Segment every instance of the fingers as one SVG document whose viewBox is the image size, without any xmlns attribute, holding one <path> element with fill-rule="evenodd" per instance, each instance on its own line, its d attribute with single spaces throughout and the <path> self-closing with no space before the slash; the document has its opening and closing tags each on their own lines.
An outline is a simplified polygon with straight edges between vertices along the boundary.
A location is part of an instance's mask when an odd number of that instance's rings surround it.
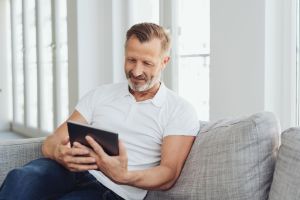
<svg viewBox="0 0 300 200">
<path fill-rule="evenodd" d="M 99 167 L 95 164 L 96 165 L 82 165 L 70 164 L 68 168 L 69 168 L 70 171 L 77 172 L 84 171 L 93 170 L 97 170 L 98 168 Z"/>
<path fill-rule="evenodd" d="M 94 157 L 87 155 L 86 154 L 82 156 L 77 152 L 75 151 L 82 151 L 82 149 L 75 149 L 73 148 L 71 152 L 73 152 L 69 155 L 67 155 L 63 156 L 62 161 L 63 165 L 68 169 L 71 171 L 77 172 L 79 171 L 94 170 L 98 169 L 98 167 L 96 163 L 96 159 Z M 71 155 L 72 153 L 76 155 Z M 86 151 L 88 152 L 87 149 Z"/>
<path fill-rule="evenodd" d="M 96 159 L 93 157 L 78 157 L 68 156 L 64 158 L 64 160 L 66 163 L 79 164 L 79 165 L 82 164 L 94 164 L 96 163 Z"/>
<path fill-rule="evenodd" d="M 78 143 L 71 148 L 61 144 L 59 148 L 59 154 L 57 161 L 63 165 L 68 169 L 75 172 L 82 171 L 98 169 L 98 167 L 96 164 L 96 159 L 89 154 L 90 150 L 86 147 L 83 146 Z"/>
<path fill-rule="evenodd" d="M 75 147 L 73 148 L 67 148 L 63 150 L 65 151 L 61 154 L 72 156 L 87 156 L 89 154 L 89 150 L 81 148 L 77 148 Z"/>
<path fill-rule="evenodd" d="M 102 147 L 91 137 L 90 136 L 86 136 L 86 139 L 96 153 L 102 158 L 109 156 L 104 152 L 104 151 Z"/>
<path fill-rule="evenodd" d="M 80 142 L 74 142 L 73 145 L 73 147 L 84 149 L 90 151 L 91 151 L 91 148 L 88 147 L 79 143 Z"/>
<path fill-rule="evenodd" d="M 85 149 L 77 148 L 72 148 L 70 153 L 72 154 L 70 155 L 77 156 L 84 156 L 89 154 L 89 150 Z"/>
</svg>

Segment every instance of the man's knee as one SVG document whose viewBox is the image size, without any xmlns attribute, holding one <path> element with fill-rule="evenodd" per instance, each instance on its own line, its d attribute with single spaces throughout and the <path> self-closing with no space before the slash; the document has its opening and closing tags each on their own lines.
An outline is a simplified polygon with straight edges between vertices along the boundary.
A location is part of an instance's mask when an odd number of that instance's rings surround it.
<svg viewBox="0 0 300 200">
<path fill-rule="evenodd" d="M 46 177 L 44 176 L 51 176 L 52 173 L 55 172 L 57 173 L 60 170 L 65 170 L 63 167 L 56 162 L 50 159 L 42 158 L 40 159 L 34 160 L 25 165 L 25 166 L 11 170 L 7 175 L 7 179 L 15 179 L 21 181 L 19 180 L 26 179 L 42 179 Z"/>
<path fill-rule="evenodd" d="M 59 192 L 65 188 L 65 184 L 70 185 L 67 189 L 69 189 L 72 185 L 71 181 L 67 182 L 69 177 L 72 181 L 72 174 L 62 166 L 56 162 L 52 160 L 44 158 L 34 160 L 22 167 L 11 170 L 8 174 L 1 188 L 0 195 L 0 199 L 40 199 L 44 196 L 48 196 L 53 194 Z"/>
</svg>

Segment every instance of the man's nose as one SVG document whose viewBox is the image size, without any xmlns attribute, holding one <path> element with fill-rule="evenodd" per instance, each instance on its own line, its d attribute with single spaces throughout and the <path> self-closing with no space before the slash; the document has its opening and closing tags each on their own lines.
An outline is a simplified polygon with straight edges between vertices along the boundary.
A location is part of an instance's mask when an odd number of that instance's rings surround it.
<svg viewBox="0 0 300 200">
<path fill-rule="evenodd" d="M 141 63 L 139 62 L 138 61 L 132 70 L 132 74 L 136 77 L 139 76 L 143 74 L 143 67 Z"/>
</svg>

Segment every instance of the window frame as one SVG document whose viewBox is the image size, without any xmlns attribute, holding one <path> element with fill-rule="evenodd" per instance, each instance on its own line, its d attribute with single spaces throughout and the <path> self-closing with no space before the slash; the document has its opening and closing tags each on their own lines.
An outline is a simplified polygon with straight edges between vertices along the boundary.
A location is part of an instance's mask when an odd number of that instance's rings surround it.
<svg viewBox="0 0 300 200">
<path fill-rule="evenodd" d="M 296 6 L 298 0 L 293 0 L 289 1 L 284 1 L 282 7 L 283 18 L 282 19 L 282 33 L 283 37 L 282 44 L 283 42 L 282 63 L 282 77 L 281 110 L 281 123 L 283 130 L 289 127 L 295 126 L 299 125 L 300 121 L 299 116 L 299 90 L 299 66 L 297 66 L 297 58 L 299 55 L 299 51 L 297 54 L 297 36 L 296 32 L 297 24 L 297 11 Z"/>
<path fill-rule="evenodd" d="M 163 79 L 165 83 L 168 87 L 174 91 L 179 94 L 179 86 L 180 88 L 179 81 L 180 81 L 179 72 L 180 71 L 179 66 L 180 59 L 189 58 L 200 58 L 209 63 L 210 56 L 210 52 L 208 53 L 201 53 L 179 54 L 179 38 L 181 30 L 179 24 L 179 0 L 160 0 L 159 10 L 160 8 L 159 17 L 160 25 L 167 28 L 170 32 L 172 40 L 172 46 L 170 54 L 171 59 L 169 63 L 170 67 L 167 67 L 163 72 Z M 209 120 L 207 119 L 201 119 L 201 116 L 197 116 L 202 120 Z M 208 118 L 211 113 L 207 112 Z M 209 110 L 209 98 L 208 100 L 208 110 Z M 207 65 L 208 69 L 211 66 Z"/>
<path fill-rule="evenodd" d="M 11 57 L 12 61 L 12 79 L 13 101 L 13 117 L 11 126 L 12 130 L 28 137 L 46 136 L 52 133 L 55 129 L 65 118 L 61 112 L 62 92 L 61 90 L 62 80 L 60 65 L 60 57 L 57 46 L 59 38 L 59 0 L 51 0 L 51 10 L 52 32 L 52 74 L 53 82 L 52 80 L 53 96 L 53 105 L 51 105 L 53 112 L 52 131 L 45 130 L 42 126 L 43 122 L 47 114 L 44 109 L 45 105 L 44 100 L 46 98 L 43 94 L 45 72 L 41 66 L 42 62 L 40 58 L 42 46 L 41 43 L 42 26 L 41 17 L 41 4 L 40 0 L 34 0 L 35 4 L 35 11 L 36 43 L 35 49 L 36 47 L 37 85 L 37 127 L 28 125 L 28 121 L 30 117 L 29 106 L 29 86 L 28 82 L 29 74 L 27 63 L 26 48 L 27 43 L 26 39 L 28 32 L 26 24 L 27 22 L 27 17 L 25 12 L 27 0 L 21 0 L 22 4 L 22 24 L 23 50 L 23 65 L 24 73 L 20 75 L 24 78 L 23 86 L 24 88 L 24 113 L 22 121 L 18 122 L 16 118 L 18 112 L 17 101 L 18 96 L 16 88 L 17 88 L 16 78 L 17 74 L 15 58 L 16 58 L 16 44 L 15 40 L 17 40 L 15 33 L 16 25 L 15 4 L 15 0 L 10 0 L 11 24 L 11 31 L 12 35 L 11 39 L 12 49 Z M 68 93 L 70 91 L 63 91 Z"/>
</svg>

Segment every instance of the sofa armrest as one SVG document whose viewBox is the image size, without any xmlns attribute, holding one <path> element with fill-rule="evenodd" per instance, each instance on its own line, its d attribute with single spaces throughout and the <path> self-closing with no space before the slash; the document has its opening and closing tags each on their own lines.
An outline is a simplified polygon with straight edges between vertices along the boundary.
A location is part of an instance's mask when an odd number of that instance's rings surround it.
<svg viewBox="0 0 300 200">
<path fill-rule="evenodd" d="M 22 166 L 32 160 L 37 158 L 42 157 L 41 146 L 45 138 L 46 137 L 39 137 L 41 138 L 19 139 L 9 140 L 5 140 L 0 142 L 0 185 L 1 185 L 8 172 L 12 169 L 18 167 Z"/>
</svg>

